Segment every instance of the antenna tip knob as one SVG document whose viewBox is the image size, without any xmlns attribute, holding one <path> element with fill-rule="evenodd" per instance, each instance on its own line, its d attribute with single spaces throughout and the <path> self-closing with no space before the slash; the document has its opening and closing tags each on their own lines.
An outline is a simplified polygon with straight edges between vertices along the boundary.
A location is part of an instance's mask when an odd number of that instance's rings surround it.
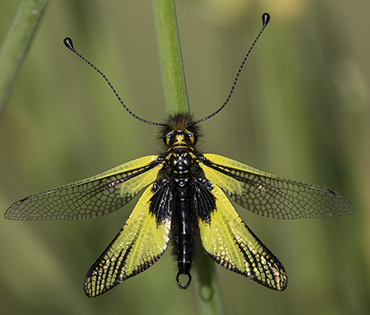
<svg viewBox="0 0 370 315">
<path fill-rule="evenodd" d="M 263 28 L 265 28 L 269 22 L 270 20 L 270 15 L 268 13 L 264 13 L 262 16 L 263 26 Z"/>
<path fill-rule="evenodd" d="M 71 38 L 67 37 L 63 40 L 64 45 L 69 49 L 73 51 L 75 51 L 73 44 L 73 42 Z"/>
</svg>

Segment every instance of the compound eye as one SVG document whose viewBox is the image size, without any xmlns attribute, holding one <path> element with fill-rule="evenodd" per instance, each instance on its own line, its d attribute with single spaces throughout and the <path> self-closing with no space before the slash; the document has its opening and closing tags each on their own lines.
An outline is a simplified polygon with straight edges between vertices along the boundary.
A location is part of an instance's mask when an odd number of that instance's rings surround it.
<svg viewBox="0 0 370 315">
<path fill-rule="evenodd" d="M 197 139 L 194 133 L 191 132 L 187 130 L 185 130 L 185 134 L 186 142 L 190 142 L 192 144 L 196 144 L 194 143 L 198 140 Z"/>
<path fill-rule="evenodd" d="M 163 139 L 164 143 L 168 146 L 172 144 L 174 141 L 175 135 L 174 131 L 170 131 L 172 132 L 167 133 L 164 137 Z"/>
</svg>

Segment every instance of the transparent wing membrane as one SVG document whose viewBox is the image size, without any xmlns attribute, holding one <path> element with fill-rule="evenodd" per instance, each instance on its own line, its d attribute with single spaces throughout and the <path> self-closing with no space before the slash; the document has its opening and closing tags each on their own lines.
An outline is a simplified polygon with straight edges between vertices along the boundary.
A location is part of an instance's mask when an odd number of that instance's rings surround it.
<svg viewBox="0 0 370 315">
<path fill-rule="evenodd" d="M 154 156 L 147 156 L 124 164 L 92 177 L 67 185 L 40 193 L 29 196 L 13 204 L 5 213 L 5 218 L 12 220 L 53 220 L 64 219 L 75 220 L 93 218 L 101 216 L 115 211 L 123 206 L 127 203 L 140 191 L 155 180 L 161 165 L 151 164 L 158 157 Z"/>
<path fill-rule="evenodd" d="M 354 211 L 353 207 L 349 201 L 338 193 L 328 189 L 282 178 L 256 169 L 231 159 L 215 154 L 204 154 L 206 160 L 200 164 L 204 171 L 207 178 L 218 185 L 237 203 L 243 207 L 257 214 L 272 218 L 287 219 L 327 217 L 343 215 L 352 213 Z"/>
</svg>

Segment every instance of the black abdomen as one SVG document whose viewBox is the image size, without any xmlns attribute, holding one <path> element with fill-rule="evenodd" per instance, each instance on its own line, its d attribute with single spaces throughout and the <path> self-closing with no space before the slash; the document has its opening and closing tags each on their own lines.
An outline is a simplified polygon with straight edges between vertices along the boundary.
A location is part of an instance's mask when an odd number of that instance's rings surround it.
<svg viewBox="0 0 370 315">
<path fill-rule="evenodd" d="M 171 234 L 173 249 L 173 253 L 177 260 L 178 266 L 178 272 L 176 278 L 178 285 L 181 289 L 186 289 L 189 285 L 191 281 L 191 276 L 190 271 L 195 252 L 195 238 L 198 234 L 196 230 L 197 225 L 195 213 L 193 211 L 190 202 L 190 195 L 187 187 L 182 189 L 178 189 L 175 199 L 176 199 L 175 208 L 173 212 Z M 188 278 L 185 285 L 181 283 L 180 276 L 185 274 Z"/>
</svg>

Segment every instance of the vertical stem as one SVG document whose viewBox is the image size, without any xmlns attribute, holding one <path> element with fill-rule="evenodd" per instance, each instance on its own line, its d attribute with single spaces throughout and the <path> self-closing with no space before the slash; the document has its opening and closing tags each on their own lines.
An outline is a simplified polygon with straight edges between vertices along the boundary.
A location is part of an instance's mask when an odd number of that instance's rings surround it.
<svg viewBox="0 0 370 315">
<path fill-rule="evenodd" d="M 224 306 L 221 289 L 216 272 L 215 268 L 215 264 L 207 255 L 203 255 L 199 260 L 196 266 L 194 276 L 194 283 L 196 287 L 197 298 L 200 309 L 202 314 L 207 315 L 220 315 L 225 314 Z"/>
<path fill-rule="evenodd" d="M 153 0 L 154 16 L 161 73 L 167 115 L 184 114 L 190 113 L 184 72 L 181 53 L 177 22 L 174 1 L 172 0 Z M 214 264 L 205 254 L 200 260 L 194 269 L 194 277 L 199 306 L 202 314 L 224 314 L 224 307 L 220 289 L 215 270 Z"/>
<path fill-rule="evenodd" d="M 162 80 L 164 95 L 166 110 L 167 115 L 174 115 L 180 113 L 186 114 L 190 113 L 184 72 L 176 17 L 174 1 L 170 0 L 153 0 L 154 15 L 157 40 L 157 44 Z"/>
<path fill-rule="evenodd" d="M 49 0 L 24 0 L 19 6 L 11 26 L 3 43 L 0 52 L 0 117 L 4 110 L 14 85 L 20 68 L 27 53 L 35 33 L 40 22 L 44 11 Z"/>
</svg>

